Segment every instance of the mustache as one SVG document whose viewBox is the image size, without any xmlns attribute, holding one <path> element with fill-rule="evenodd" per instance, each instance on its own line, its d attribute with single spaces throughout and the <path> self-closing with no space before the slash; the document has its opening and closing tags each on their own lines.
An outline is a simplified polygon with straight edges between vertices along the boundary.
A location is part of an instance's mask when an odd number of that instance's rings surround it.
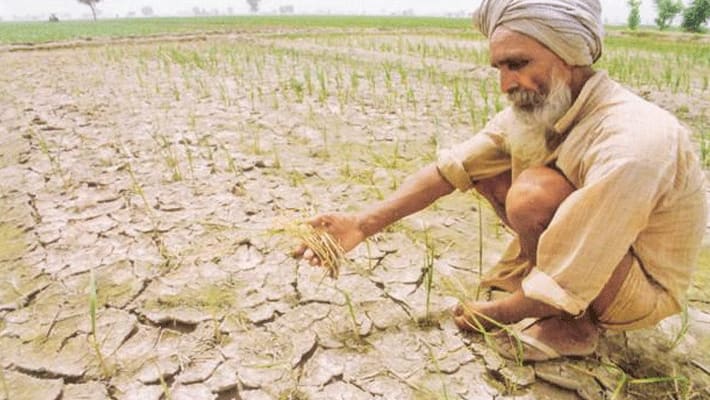
<svg viewBox="0 0 710 400">
<path fill-rule="evenodd" d="M 513 90 L 508 93 L 508 100 L 516 106 L 522 109 L 532 109 L 543 105 L 547 97 L 545 94 L 539 93 L 533 90 L 529 90 L 523 89 L 518 88 Z"/>
</svg>

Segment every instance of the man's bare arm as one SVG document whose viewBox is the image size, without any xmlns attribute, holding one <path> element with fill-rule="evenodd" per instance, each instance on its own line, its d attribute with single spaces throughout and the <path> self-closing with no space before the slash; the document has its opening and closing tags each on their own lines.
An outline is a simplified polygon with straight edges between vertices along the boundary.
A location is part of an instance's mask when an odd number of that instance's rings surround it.
<svg viewBox="0 0 710 400">
<path fill-rule="evenodd" d="M 432 204 L 438 199 L 453 192 L 454 187 L 441 176 L 435 164 L 430 164 L 407 178 L 401 186 L 388 198 L 371 206 L 357 214 L 360 228 L 367 238 L 395 222 L 405 217 L 421 210 Z"/>
<path fill-rule="evenodd" d="M 391 195 L 387 199 L 377 203 L 357 213 L 328 213 L 317 216 L 308 222 L 313 226 L 327 232 L 337 241 L 345 252 L 350 251 L 368 237 L 380 231 L 391 224 L 428 206 L 441 197 L 451 193 L 455 188 L 441 176 L 435 164 L 430 164 L 407 178 L 403 184 Z M 303 244 L 292 252 L 295 257 L 301 257 L 312 264 L 317 266 L 321 262 L 313 251 Z"/>
</svg>

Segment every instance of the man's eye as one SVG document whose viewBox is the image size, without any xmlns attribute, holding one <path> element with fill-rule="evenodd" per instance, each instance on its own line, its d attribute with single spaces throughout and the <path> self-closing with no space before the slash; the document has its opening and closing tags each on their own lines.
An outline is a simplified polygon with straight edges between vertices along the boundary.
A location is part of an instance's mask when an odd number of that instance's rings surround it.
<svg viewBox="0 0 710 400">
<path fill-rule="evenodd" d="M 528 61 L 526 60 L 523 60 L 519 61 L 513 61 L 509 63 L 508 67 L 512 70 L 518 70 L 524 67 L 528 64 Z"/>
</svg>

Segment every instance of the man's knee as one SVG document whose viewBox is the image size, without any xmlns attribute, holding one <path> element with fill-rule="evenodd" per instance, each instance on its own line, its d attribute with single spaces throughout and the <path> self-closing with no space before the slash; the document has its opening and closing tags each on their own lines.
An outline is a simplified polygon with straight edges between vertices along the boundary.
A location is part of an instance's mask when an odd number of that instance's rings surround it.
<svg viewBox="0 0 710 400">
<path fill-rule="evenodd" d="M 474 183 L 474 187 L 478 193 L 491 202 L 502 204 L 505 204 L 507 193 L 511 185 L 511 175 L 509 170 L 505 172 L 490 178 L 480 180 Z"/>
<path fill-rule="evenodd" d="M 519 233 L 541 233 L 548 225 L 562 201 L 574 191 L 574 186 L 559 172 L 549 167 L 535 167 L 523 171 L 512 184 L 507 194 L 506 201 L 506 214 L 512 228 Z"/>
</svg>

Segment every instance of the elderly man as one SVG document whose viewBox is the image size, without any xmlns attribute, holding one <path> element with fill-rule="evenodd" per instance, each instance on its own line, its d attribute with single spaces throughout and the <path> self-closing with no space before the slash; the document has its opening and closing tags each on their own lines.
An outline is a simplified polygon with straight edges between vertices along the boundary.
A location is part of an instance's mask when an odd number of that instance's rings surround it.
<svg viewBox="0 0 710 400">
<path fill-rule="evenodd" d="M 601 8 L 598 0 L 484 0 L 473 16 L 474 24 L 489 38 L 491 65 L 499 70 L 501 88 L 513 105 L 494 117 L 483 130 L 464 143 L 442 154 L 437 162 L 415 173 L 388 199 L 356 214 L 335 213 L 318 216 L 311 222 L 332 234 L 346 251 L 388 225 L 427 206 L 456 189 L 463 191 L 475 189 L 491 203 L 500 217 L 518 235 L 499 261 L 482 284 L 511 292 L 500 300 L 460 304 L 454 311 L 454 321 L 463 330 L 491 329 L 502 324 L 513 324 L 523 344 L 525 360 L 543 360 L 564 356 L 583 356 L 594 352 L 601 329 L 626 330 L 653 326 L 662 319 L 680 311 L 707 222 L 704 178 L 686 130 L 671 114 L 636 96 L 591 66 L 602 54 Z M 321 261 L 304 246 L 296 252 L 315 265 Z M 503 355 L 514 353 L 501 342 Z"/>
</svg>

